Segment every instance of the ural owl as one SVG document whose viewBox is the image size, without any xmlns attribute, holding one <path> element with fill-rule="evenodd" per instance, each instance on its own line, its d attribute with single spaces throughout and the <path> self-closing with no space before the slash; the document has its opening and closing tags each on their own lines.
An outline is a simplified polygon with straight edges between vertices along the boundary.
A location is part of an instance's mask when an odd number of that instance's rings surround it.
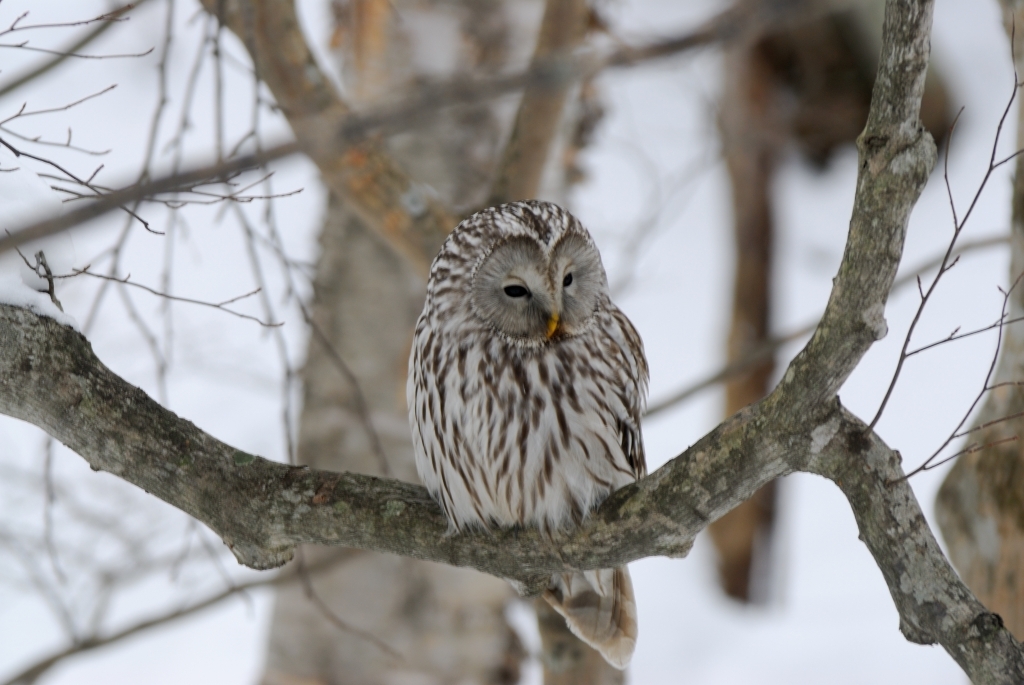
<svg viewBox="0 0 1024 685">
<path fill-rule="evenodd" d="M 640 337 L 626 316 L 611 302 L 601 258 L 587 230 L 570 213 L 551 203 L 527 200 L 484 210 L 466 219 L 451 233 L 431 267 L 424 309 L 417 322 L 409 365 L 407 395 L 418 473 L 444 511 L 454 532 L 470 526 L 536 526 L 549 535 L 579 523 L 613 491 L 645 475 L 646 468 L 640 426 L 646 396 L 648 369 Z M 572 631 L 620 669 L 631 659 L 637 636 L 636 607 L 627 567 L 554 575 L 544 597 L 566 620 Z"/>
</svg>

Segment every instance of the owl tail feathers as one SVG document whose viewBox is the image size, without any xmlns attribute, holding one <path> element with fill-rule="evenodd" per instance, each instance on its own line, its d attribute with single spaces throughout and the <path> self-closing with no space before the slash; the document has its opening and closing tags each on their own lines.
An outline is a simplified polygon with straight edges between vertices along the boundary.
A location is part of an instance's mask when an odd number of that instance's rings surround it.
<svg viewBox="0 0 1024 685">
<path fill-rule="evenodd" d="M 600 653 L 609 664 L 623 670 L 631 660 L 635 648 L 638 632 L 636 605 L 630 576 L 626 566 L 616 568 L 579 572 L 554 574 L 550 585 L 544 593 L 544 598 L 565 620 L 572 633 Z"/>
</svg>

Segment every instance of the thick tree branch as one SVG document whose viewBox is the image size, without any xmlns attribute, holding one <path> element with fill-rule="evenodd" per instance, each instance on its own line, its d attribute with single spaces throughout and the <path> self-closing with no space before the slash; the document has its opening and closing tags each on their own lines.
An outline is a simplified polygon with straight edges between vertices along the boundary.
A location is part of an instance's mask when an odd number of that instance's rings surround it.
<svg viewBox="0 0 1024 685">
<path fill-rule="evenodd" d="M 886 335 L 885 306 L 901 257 L 910 214 L 936 161 L 936 146 L 918 118 L 929 57 L 932 1 L 896 2 L 889 0 L 886 7 L 882 49 L 867 124 L 858 139 L 859 167 L 854 207 L 845 251 L 824 315 L 808 345 L 794 359 L 770 400 L 775 409 L 791 416 L 811 412 L 835 395 L 871 345 Z"/>
<path fill-rule="evenodd" d="M 296 544 L 315 543 L 363 548 L 475 568 L 505 578 L 528 582 L 536 576 L 566 569 L 609 567 L 651 555 L 683 556 L 702 527 L 750 495 L 761 483 L 793 469 L 788 465 L 810 450 L 811 438 L 761 430 L 750 422 L 761 414 L 754 409 L 731 418 L 678 458 L 643 481 L 617 493 L 583 528 L 566 536 L 558 545 L 547 544 L 533 529 L 447 535 L 447 519 L 421 486 L 355 474 L 340 474 L 274 463 L 226 445 L 169 411 L 107 369 L 95 356 L 87 340 L 76 331 L 24 309 L 0 304 L 0 412 L 36 424 L 84 457 L 94 469 L 107 471 L 133 483 L 204 522 L 223 538 L 241 562 L 254 568 L 271 568 L 288 561 Z M 721 473 L 735 474 L 735 478 L 722 479 Z"/>
<path fill-rule="evenodd" d="M 998 615 L 988 611 L 960 579 L 945 557 L 926 521 L 901 467 L 901 455 L 888 447 L 858 419 L 841 408 L 837 416 L 838 429 L 808 470 L 833 480 L 847 497 L 857 521 L 861 537 L 882 572 L 900 616 L 900 629 L 908 640 L 920 644 L 940 643 L 965 671 L 976 685 L 991 683 L 1024 683 L 1024 652 Z"/>
</svg>

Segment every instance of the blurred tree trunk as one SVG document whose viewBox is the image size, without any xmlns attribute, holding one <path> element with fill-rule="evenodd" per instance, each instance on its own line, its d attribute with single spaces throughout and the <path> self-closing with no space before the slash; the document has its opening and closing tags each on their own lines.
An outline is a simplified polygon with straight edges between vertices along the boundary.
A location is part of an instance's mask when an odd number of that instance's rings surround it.
<svg viewBox="0 0 1024 685">
<path fill-rule="evenodd" d="M 278 593 L 263 685 L 330 683 L 513 683 L 519 680 L 523 649 L 503 614 L 514 594 L 506 583 L 483 574 L 406 559 L 368 554 L 317 580 L 315 592 L 340 620 L 383 641 L 400 656 L 390 654 L 369 640 L 335 625 L 299 587 Z M 333 195 L 323 228 L 312 312 L 316 328 L 309 343 L 299 444 L 299 461 L 320 468 L 382 474 L 386 472 L 374 440 L 379 440 L 391 476 L 416 482 L 404 393 L 411 332 L 423 303 L 424 276 Z M 570 47 L 581 41 L 588 10 L 583 0 L 506 0 L 500 3 L 481 0 L 351 0 L 331 3 L 336 22 L 331 44 L 340 62 L 347 102 L 355 109 L 392 97 L 424 78 L 444 78 L 467 72 L 490 73 L 526 66 L 536 43 L 536 56 Z M 387 140 L 385 147 L 414 181 L 418 196 L 436 197 L 460 215 L 476 210 L 489 198 L 499 201 L 539 196 L 559 201 L 573 170 L 574 149 L 586 142 L 589 109 L 575 86 L 558 92 L 527 90 L 517 111 L 515 97 L 487 104 L 452 107 Z M 415 213 L 416 197 L 409 196 L 404 210 Z M 372 432 L 363 419 L 363 403 L 368 409 Z M 611 669 L 600 658 L 595 673 Z M 557 682 L 622 682 L 592 679 Z M 358 388 L 346 378 L 349 372 L 358 380 Z M 307 559 L 322 552 L 306 549 Z"/>
<path fill-rule="evenodd" d="M 771 198 L 774 172 L 788 145 L 794 145 L 811 163 L 823 168 L 836 147 L 853 142 L 865 125 L 880 43 L 882 2 L 870 1 L 853 9 L 785 27 L 727 48 L 724 61 L 724 79 L 719 119 L 724 155 L 732 189 L 736 257 L 731 324 L 728 340 L 728 362 L 743 359 L 768 338 L 770 329 L 773 225 Z M 766 580 L 756 571 L 768 572 L 777 495 L 775 482 L 760 489 L 752 498 L 708 527 L 718 553 L 720 582 L 726 594 L 741 601 L 764 600 Z M 730 415 L 765 396 L 770 391 L 775 362 L 769 360 L 727 383 L 725 414 Z M 945 90 L 933 71 L 929 73 L 921 115 L 926 126 L 939 142 L 949 122 Z"/>
<path fill-rule="evenodd" d="M 986 445 L 1017 436 L 1017 440 L 960 457 L 940 488 L 936 505 L 937 518 L 952 561 L 965 582 L 988 608 L 1001 616 L 1005 624 L 1018 639 L 1024 639 L 1024 439 L 1024 419 L 1019 417 L 989 426 L 971 435 L 970 444 Z M 1024 272 L 1024 157 L 1016 159 L 1012 203 L 1010 284 Z M 993 383 L 1024 380 L 1024 330 L 1018 324 L 1004 328 L 1001 355 Z M 1018 386 L 1006 386 L 990 392 L 975 422 L 976 427 L 1024 411 L 1024 389 Z M 1013 36 L 1016 23 L 1015 67 L 1020 74 L 1024 66 L 1024 4 L 1006 0 L 1002 3 L 1007 34 Z M 1009 318 L 1024 316 L 1024 289 L 1019 284 L 1010 297 Z M 1024 145 L 1024 110 L 1018 104 L 1017 149 Z"/>
<path fill-rule="evenodd" d="M 725 75 L 719 121 L 723 144 L 723 152 L 732 187 L 734 223 L 735 267 L 732 314 L 728 343 L 729 362 L 743 358 L 768 337 L 771 263 L 772 224 L 770 196 L 772 174 L 784 139 L 783 123 L 777 111 L 772 74 L 756 45 L 738 45 L 729 49 L 725 56 Z M 709 530 L 719 554 L 720 583 L 729 596 L 745 601 L 750 599 L 751 572 L 755 548 L 763 549 L 769 538 L 774 513 L 775 488 L 773 483 L 763 487 L 750 499 L 711 525 Z M 763 397 L 768 391 L 774 363 L 769 360 L 727 384 L 725 414 L 730 415 Z"/>
<path fill-rule="evenodd" d="M 597 651 L 591 648 L 570 632 L 564 620 L 545 600 L 539 598 L 534 601 L 542 643 L 542 653 L 541 658 L 545 685 L 622 685 L 625 681 L 625 673 L 610 666 Z"/>
</svg>

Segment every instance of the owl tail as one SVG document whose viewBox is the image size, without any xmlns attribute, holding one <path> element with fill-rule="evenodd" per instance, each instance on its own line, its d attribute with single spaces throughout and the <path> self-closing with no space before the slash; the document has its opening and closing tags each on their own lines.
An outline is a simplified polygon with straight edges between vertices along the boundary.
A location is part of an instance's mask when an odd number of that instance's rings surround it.
<svg viewBox="0 0 1024 685">
<path fill-rule="evenodd" d="M 554 574 L 550 585 L 543 596 L 555 610 L 564 617 L 571 632 L 601 654 L 608 663 L 619 669 L 624 669 L 630 661 L 635 647 L 638 633 L 636 605 L 630 576 L 627 567 L 623 566 L 618 568 Z"/>
</svg>

